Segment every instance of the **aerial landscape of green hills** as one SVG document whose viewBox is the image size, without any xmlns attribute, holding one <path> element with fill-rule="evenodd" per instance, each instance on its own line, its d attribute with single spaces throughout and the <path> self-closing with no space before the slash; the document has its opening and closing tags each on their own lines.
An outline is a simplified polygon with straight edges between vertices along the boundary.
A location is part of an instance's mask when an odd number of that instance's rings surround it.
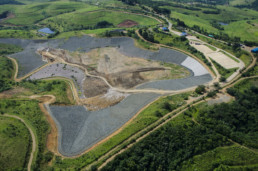
<svg viewBox="0 0 258 171">
<path fill-rule="evenodd" d="M 141 170 L 160 171 L 175 170 L 218 171 L 231 170 L 235 171 L 258 170 L 258 69 L 257 65 L 258 49 L 258 0 L 79 0 L 0 0 L 0 157 L 0 170 L 47 170 L 89 170 L 132 171 Z"/>
</svg>

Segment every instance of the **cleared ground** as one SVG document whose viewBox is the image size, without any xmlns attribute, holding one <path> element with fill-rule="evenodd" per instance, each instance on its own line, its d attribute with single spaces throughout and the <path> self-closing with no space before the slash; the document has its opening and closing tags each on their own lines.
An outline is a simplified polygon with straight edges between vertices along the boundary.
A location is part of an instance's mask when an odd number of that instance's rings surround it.
<svg viewBox="0 0 258 171">
<path fill-rule="evenodd" d="M 191 41 L 191 46 L 195 47 L 198 50 L 218 63 L 223 67 L 226 69 L 237 68 L 238 68 L 242 65 L 241 64 L 232 59 L 223 53 L 216 50 L 215 51 L 205 45 L 201 44 L 203 43 L 198 43 L 194 41 L 192 43 Z"/>
</svg>

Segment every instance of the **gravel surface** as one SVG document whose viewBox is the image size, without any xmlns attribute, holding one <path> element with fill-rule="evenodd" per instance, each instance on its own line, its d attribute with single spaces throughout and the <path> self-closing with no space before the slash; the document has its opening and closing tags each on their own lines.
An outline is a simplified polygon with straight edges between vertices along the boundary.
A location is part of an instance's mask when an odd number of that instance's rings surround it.
<svg viewBox="0 0 258 171">
<path fill-rule="evenodd" d="M 137 89 L 148 89 L 155 88 L 153 89 L 171 90 L 179 90 L 184 89 L 195 86 L 201 85 L 206 83 L 212 80 L 212 78 L 210 74 L 204 74 L 206 75 L 196 76 L 192 76 L 187 78 L 179 79 L 168 80 L 164 80 L 149 82 L 143 84 L 137 87 Z"/>
<path fill-rule="evenodd" d="M 83 82 L 85 77 L 85 75 L 84 71 L 83 71 L 77 67 L 72 66 L 63 64 L 62 63 L 58 63 L 56 64 L 52 64 L 44 68 L 30 76 L 29 79 L 33 80 L 38 79 L 53 77 L 57 77 L 58 76 L 67 78 L 72 79 L 75 84 L 78 91 L 82 93 L 80 93 L 80 98 L 84 98 L 83 86 Z"/>
<path fill-rule="evenodd" d="M 196 60 L 180 52 L 170 49 L 162 48 L 158 51 L 155 52 L 135 47 L 133 39 L 128 37 L 108 38 L 98 38 L 88 36 L 84 36 L 80 37 L 72 37 L 66 40 L 61 39 L 55 40 L 32 40 L 10 39 L 0 39 L 0 42 L 10 43 L 22 46 L 25 51 L 11 55 L 13 57 L 17 59 L 20 65 L 18 76 L 23 76 L 39 67 L 44 64 L 40 56 L 35 52 L 36 50 L 44 47 L 48 47 L 65 49 L 70 51 L 74 51 L 78 50 L 81 51 L 88 52 L 93 49 L 97 48 L 106 47 L 117 47 L 121 53 L 131 57 L 137 57 L 159 61 L 173 63 L 181 65 L 187 68 L 196 76 L 207 74 L 206 69 L 199 64 Z"/>
<path fill-rule="evenodd" d="M 40 55 L 36 53 L 37 49 L 50 46 L 54 48 L 56 48 L 61 40 L 49 40 L 51 41 L 43 40 L 33 40 L 13 39 L 0 39 L 1 44 L 2 43 L 13 44 L 20 46 L 24 49 L 22 52 L 20 52 L 10 55 L 9 56 L 16 59 L 18 62 L 19 66 L 18 77 L 20 77 L 24 76 L 29 73 L 41 66 L 45 64 L 45 63 Z"/>
<path fill-rule="evenodd" d="M 199 76 L 207 74 L 209 74 L 209 73 L 204 66 L 202 66 L 199 62 L 194 59 L 190 57 L 187 57 L 181 64 L 182 66 L 186 66 L 185 67 L 190 69 L 194 74 L 194 76 Z"/>
<path fill-rule="evenodd" d="M 88 111 L 82 106 L 50 106 L 49 110 L 55 121 L 57 123 L 59 135 L 59 149 L 60 153 L 66 156 L 74 156 L 79 154 L 88 149 L 98 142 L 106 137 L 111 134 L 118 129 L 134 116 L 140 109 L 158 97 L 158 94 L 153 94 L 147 93 L 145 94 L 134 94 L 129 96 L 120 103 L 116 105 L 102 110 L 96 111 Z"/>
</svg>

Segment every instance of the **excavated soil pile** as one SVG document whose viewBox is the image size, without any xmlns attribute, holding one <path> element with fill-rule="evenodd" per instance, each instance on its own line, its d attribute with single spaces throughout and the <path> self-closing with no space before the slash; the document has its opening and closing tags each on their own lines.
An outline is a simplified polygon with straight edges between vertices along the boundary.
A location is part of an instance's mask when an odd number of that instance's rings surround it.
<svg viewBox="0 0 258 171">
<path fill-rule="evenodd" d="M 139 24 L 137 22 L 130 20 L 126 20 L 121 23 L 117 25 L 119 26 L 117 27 L 124 27 L 128 28 L 131 27 L 136 26 Z"/>
<path fill-rule="evenodd" d="M 87 98 L 95 97 L 96 96 L 103 95 L 107 93 L 109 88 L 104 81 L 98 78 L 89 77 L 85 77 L 87 78 L 85 79 L 83 85 L 84 93 Z"/>
</svg>

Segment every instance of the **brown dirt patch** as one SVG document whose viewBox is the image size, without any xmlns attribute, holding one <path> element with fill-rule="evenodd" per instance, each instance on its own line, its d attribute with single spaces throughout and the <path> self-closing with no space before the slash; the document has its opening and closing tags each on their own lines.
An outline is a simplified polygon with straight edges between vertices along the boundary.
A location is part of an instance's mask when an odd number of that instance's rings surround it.
<svg viewBox="0 0 258 171">
<path fill-rule="evenodd" d="M 109 88 L 109 87 L 104 81 L 98 78 L 88 77 L 87 77 L 84 82 L 83 84 L 84 94 L 87 98 L 90 98 L 96 96 L 106 94 Z"/>
<path fill-rule="evenodd" d="M 119 26 L 117 27 L 124 27 L 128 28 L 131 27 L 136 26 L 139 24 L 137 22 L 130 20 L 126 20 L 121 23 L 117 25 Z"/>
<path fill-rule="evenodd" d="M 88 110 L 92 110 L 93 111 L 102 109 L 106 108 L 110 106 L 112 106 L 118 103 L 124 99 L 124 96 L 121 96 L 117 98 L 106 98 L 105 95 L 98 95 L 100 96 L 96 96 L 91 98 L 83 99 L 82 101 L 84 105 L 85 105 Z"/>
<path fill-rule="evenodd" d="M 29 93 L 29 90 L 22 87 L 14 87 L 16 88 L 5 91 L 1 93 L 0 94 L 0 98 L 11 98 L 15 96 L 21 95 L 25 93 Z"/>
<path fill-rule="evenodd" d="M 47 141 L 47 149 L 57 155 L 60 155 L 58 151 L 58 133 L 57 128 L 54 121 L 45 108 L 43 103 L 39 103 L 39 106 L 41 110 L 44 114 L 46 116 L 47 120 L 51 127 L 50 133 L 48 134 Z"/>
<path fill-rule="evenodd" d="M 1 24 L 6 20 L 13 18 L 15 18 L 15 15 L 12 13 L 8 12 L 7 17 L 5 18 L 0 19 L 0 22 Z M 15 26 L 14 24 L 13 26 Z M 11 25 L 12 25 L 12 24 L 11 23 Z"/>
</svg>

